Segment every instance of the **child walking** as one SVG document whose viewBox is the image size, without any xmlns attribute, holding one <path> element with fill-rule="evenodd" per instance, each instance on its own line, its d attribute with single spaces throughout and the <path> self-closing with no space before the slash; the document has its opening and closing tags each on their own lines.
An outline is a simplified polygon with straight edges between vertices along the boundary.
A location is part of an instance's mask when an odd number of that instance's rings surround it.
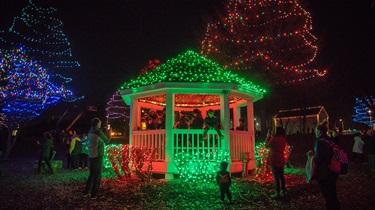
<svg viewBox="0 0 375 210">
<path fill-rule="evenodd" d="M 231 184 L 231 178 L 230 174 L 227 170 L 228 164 L 227 162 L 221 162 L 221 165 L 220 163 L 221 170 L 217 172 L 216 179 L 218 186 L 219 184 L 220 192 L 220 197 L 222 202 L 224 202 L 225 194 L 231 203 L 232 203 L 232 196 L 230 192 L 229 188 Z"/>
</svg>

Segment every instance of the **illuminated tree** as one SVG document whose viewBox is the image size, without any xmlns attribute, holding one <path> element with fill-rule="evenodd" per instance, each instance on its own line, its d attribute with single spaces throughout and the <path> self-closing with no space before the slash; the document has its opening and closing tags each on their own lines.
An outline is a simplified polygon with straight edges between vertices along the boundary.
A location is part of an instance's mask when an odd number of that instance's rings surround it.
<svg viewBox="0 0 375 210">
<path fill-rule="evenodd" d="M 11 135 L 12 131 L 17 130 L 19 131 L 27 122 L 38 116 L 51 105 L 63 101 L 69 101 L 74 98 L 72 92 L 63 86 L 58 86 L 49 81 L 49 76 L 44 68 L 36 62 L 28 58 L 28 57 L 22 49 L 18 49 L 10 51 L 0 50 L 0 68 L 1 72 L 0 101 L 1 114 L 4 116 L 1 123 L 7 126 L 9 131 L 8 144 L 6 156 L 16 141 L 11 139 Z"/>
<path fill-rule="evenodd" d="M 302 8 L 297 0 L 228 0 L 224 12 L 219 15 L 219 21 L 213 21 L 208 24 L 205 36 L 202 42 L 202 47 L 201 54 L 221 64 L 226 68 L 242 70 L 247 74 L 263 81 L 267 81 L 271 84 L 285 84 L 299 82 L 319 76 L 325 75 L 325 71 L 320 71 L 317 67 L 315 58 L 318 52 L 317 39 L 312 33 L 312 20 L 309 12 Z"/>
<path fill-rule="evenodd" d="M 129 130 L 129 122 L 130 108 L 124 101 L 119 93 L 119 91 L 116 91 L 115 93 L 107 103 L 106 110 L 106 117 L 108 122 L 111 126 L 111 130 L 112 129 L 116 131 L 122 131 L 125 137 L 127 137 L 126 133 L 127 134 Z"/>
<path fill-rule="evenodd" d="M 71 78 L 67 78 L 64 70 L 73 69 L 79 66 L 79 63 L 72 58 L 72 52 L 70 44 L 67 37 L 62 30 L 63 22 L 56 17 L 56 13 L 57 9 L 51 7 L 37 6 L 46 4 L 44 1 L 37 4 L 29 0 L 27 6 L 22 9 L 22 15 L 14 18 L 12 24 L 7 33 L 3 33 L 0 42 L 5 42 L 9 49 L 15 47 L 17 48 L 22 47 L 31 58 L 38 60 L 43 67 L 47 69 L 55 82 L 64 83 L 71 81 Z"/>
<path fill-rule="evenodd" d="M 161 65 L 161 64 L 160 60 L 156 59 L 154 60 L 149 60 L 149 61 L 144 68 L 142 68 L 139 74 L 139 76 L 141 76 L 146 73 L 155 69 L 156 67 Z"/>
<path fill-rule="evenodd" d="M 355 113 L 353 116 L 353 121 L 356 122 L 363 123 L 371 127 L 372 126 L 373 126 L 374 115 L 375 107 L 375 99 L 371 96 L 367 96 L 369 97 L 360 98 L 356 98 L 356 104 L 354 108 Z"/>
</svg>

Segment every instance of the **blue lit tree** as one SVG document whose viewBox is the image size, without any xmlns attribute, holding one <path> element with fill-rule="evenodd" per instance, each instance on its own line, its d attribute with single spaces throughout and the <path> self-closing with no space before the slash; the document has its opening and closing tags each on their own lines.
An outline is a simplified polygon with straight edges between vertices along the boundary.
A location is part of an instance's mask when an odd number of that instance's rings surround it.
<svg viewBox="0 0 375 210">
<path fill-rule="evenodd" d="M 353 116 L 353 121 L 356 122 L 363 123 L 371 127 L 374 124 L 370 125 L 371 121 L 373 121 L 374 117 L 375 105 L 375 98 L 371 96 L 366 96 L 368 97 L 360 98 L 356 98 L 356 104 L 354 108 L 355 113 Z"/>
<path fill-rule="evenodd" d="M 22 14 L 14 18 L 12 24 L 7 32 L 0 33 L 0 41 L 10 49 L 22 47 L 31 58 L 38 60 L 42 66 L 48 70 L 53 81 L 57 83 L 66 83 L 71 81 L 71 79 L 66 76 L 71 75 L 71 71 L 67 74 L 66 70 L 73 70 L 79 67 L 79 63 L 73 59 L 71 47 L 66 34 L 62 31 L 63 22 L 56 17 L 56 9 L 51 7 L 38 6 L 46 4 L 46 2 L 35 3 L 29 0 L 27 6 L 22 9 Z"/>
<path fill-rule="evenodd" d="M 1 118 L 1 124 L 5 125 L 8 129 L 7 149 L 5 154 L 5 158 L 9 155 L 10 151 L 17 139 L 17 134 L 12 138 L 12 131 L 19 131 L 28 122 L 38 116 L 51 105 L 55 104 L 64 100 L 68 101 L 74 99 L 72 91 L 68 90 L 62 85 L 56 85 L 51 82 L 47 70 L 35 61 L 29 59 L 24 50 L 18 49 L 9 51 L 1 50 L 0 48 L 0 71 L 1 75 L 0 98 Z"/>
</svg>

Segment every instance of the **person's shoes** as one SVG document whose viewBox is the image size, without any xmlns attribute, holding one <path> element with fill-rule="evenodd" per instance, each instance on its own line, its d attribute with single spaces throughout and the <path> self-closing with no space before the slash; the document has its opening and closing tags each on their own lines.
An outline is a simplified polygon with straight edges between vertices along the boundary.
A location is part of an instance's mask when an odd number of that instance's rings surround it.
<svg viewBox="0 0 375 210">
<path fill-rule="evenodd" d="M 88 169 L 88 167 L 85 167 L 85 169 Z"/>
<path fill-rule="evenodd" d="M 90 194 L 84 194 L 85 199 L 86 198 L 90 198 Z"/>
<path fill-rule="evenodd" d="M 78 170 L 79 168 L 79 170 L 83 168 L 79 167 Z"/>
<path fill-rule="evenodd" d="M 276 193 L 269 196 L 272 198 L 278 198 L 280 196 L 279 193 Z"/>
<path fill-rule="evenodd" d="M 104 198 L 104 196 L 100 195 L 95 195 L 97 196 L 92 196 L 91 199 L 94 200 Z"/>
<path fill-rule="evenodd" d="M 285 193 L 282 189 L 280 192 L 280 197 L 284 197 L 285 195 Z"/>
</svg>

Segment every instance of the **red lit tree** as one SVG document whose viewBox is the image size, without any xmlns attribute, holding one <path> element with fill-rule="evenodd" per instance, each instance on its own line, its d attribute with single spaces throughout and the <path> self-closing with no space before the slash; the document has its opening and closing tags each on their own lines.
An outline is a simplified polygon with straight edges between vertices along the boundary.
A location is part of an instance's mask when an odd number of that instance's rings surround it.
<svg viewBox="0 0 375 210">
<path fill-rule="evenodd" d="M 208 24 L 207 29 L 202 45 L 201 53 L 207 57 L 221 64 L 226 68 L 244 70 L 248 75 L 268 82 L 271 84 L 285 84 L 298 82 L 324 75 L 325 71 L 318 70 L 315 58 L 318 52 L 317 39 L 312 33 L 312 20 L 309 12 L 302 8 L 297 0 L 228 0 L 224 12 L 220 15 L 219 20 Z"/>
<path fill-rule="evenodd" d="M 139 73 L 139 76 L 141 76 L 146 73 L 155 69 L 156 67 L 161 65 L 161 64 L 160 60 L 157 59 L 153 60 L 149 60 L 149 61 L 144 68 L 143 67 Z"/>
</svg>

